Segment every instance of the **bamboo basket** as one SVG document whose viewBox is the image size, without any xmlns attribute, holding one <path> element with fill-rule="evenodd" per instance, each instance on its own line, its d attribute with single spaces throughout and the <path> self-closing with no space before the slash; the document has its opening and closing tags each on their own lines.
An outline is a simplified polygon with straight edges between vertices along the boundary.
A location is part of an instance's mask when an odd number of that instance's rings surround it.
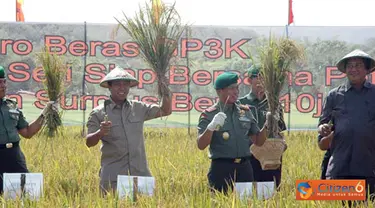
<svg viewBox="0 0 375 208">
<path fill-rule="evenodd" d="M 253 144 L 250 147 L 250 151 L 254 156 L 260 162 L 262 170 L 274 170 L 279 168 L 281 164 L 281 158 L 285 150 L 286 145 L 284 140 L 282 139 L 267 139 L 263 145 L 261 146 L 257 146 Z"/>
</svg>

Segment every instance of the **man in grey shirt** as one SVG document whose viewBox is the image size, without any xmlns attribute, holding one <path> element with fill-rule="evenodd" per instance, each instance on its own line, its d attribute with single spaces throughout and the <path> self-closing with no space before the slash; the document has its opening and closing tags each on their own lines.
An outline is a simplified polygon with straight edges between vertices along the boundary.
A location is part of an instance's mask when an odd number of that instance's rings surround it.
<svg viewBox="0 0 375 208">
<path fill-rule="evenodd" d="M 334 120 L 334 128 L 333 138 L 321 145 L 328 145 L 330 150 L 331 156 L 329 160 L 326 175 L 327 179 L 365 179 L 367 184 L 366 191 L 373 195 L 375 192 L 375 85 L 371 84 L 365 77 L 375 70 L 375 60 L 361 50 L 355 50 L 342 58 L 337 64 L 338 69 L 347 75 L 348 80 L 338 87 L 330 91 L 324 102 L 323 111 L 319 121 L 319 133 L 321 138 L 329 135 L 332 130 L 332 125 L 330 121 Z"/>
</svg>

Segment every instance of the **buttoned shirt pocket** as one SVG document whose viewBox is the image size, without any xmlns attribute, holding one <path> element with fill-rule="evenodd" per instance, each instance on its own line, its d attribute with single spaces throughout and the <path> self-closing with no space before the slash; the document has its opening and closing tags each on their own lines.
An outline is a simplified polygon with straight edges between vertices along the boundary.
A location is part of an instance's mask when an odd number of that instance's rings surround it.
<svg viewBox="0 0 375 208">
<path fill-rule="evenodd" d="M 129 115 L 128 120 L 127 118 L 128 124 L 126 125 L 129 125 L 129 130 L 134 133 L 133 134 L 138 136 L 141 135 L 143 128 L 143 118 L 140 117 L 134 114 L 130 114 L 132 115 Z"/>
<path fill-rule="evenodd" d="M 120 139 L 123 135 L 124 134 L 124 130 L 122 124 L 120 123 L 112 123 L 112 124 L 110 132 L 110 139 L 116 140 Z"/>
<path fill-rule="evenodd" d="M 251 127 L 252 121 L 248 118 L 246 116 L 243 116 L 239 117 L 239 120 L 240 128 L 243 129 L 249 130 Z"/>
</svg>

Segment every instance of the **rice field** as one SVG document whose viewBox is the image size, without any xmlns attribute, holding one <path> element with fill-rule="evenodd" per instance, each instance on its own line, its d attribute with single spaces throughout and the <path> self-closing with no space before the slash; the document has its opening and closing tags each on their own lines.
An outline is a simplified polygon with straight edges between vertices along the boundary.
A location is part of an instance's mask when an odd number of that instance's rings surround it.
<svg viewBox="0 0 375 208">
<path fill-rule="evenodd" d="M 70 127 L 63 131 L 65 135 L 51 139 L 40 136 L 36 136 L 29 140 L 23 139 L 21 145 L 26 157 L 29 170 L 33 172 L 40 172 L 44 174 L 44 190 L 43 197 L 38 201 L 25 200 L 5 201 L 1 198 L 2 207 L 31 207 L 164 207 L 275 207 L 342 207 L 340 201 L 295 201 L 295 179 L 319 179 L 320 173 L 320 165 L 324 152 L 318 149 L 315 132 L 292 132 L 290 136 L 286 138 L 288 144 L 288 148 L 283 158 L 282 186 L 280 191 L 269 200 L 259 200 L 255 198 L 241 201 L 238 195 L 232 194 L 225 196 L 220 194 L 214 195 L 210 193 L 207 187 L 208 182 L 206 176 L 210 163 L 207 157 L 207 151 L 200 151 L 196 145 L 196 130 L 192 129 L 193 134 L 189 135 L 187 129 L 181 129 L 145 128 L 145 134 L 147 155 L 150 169 L 156 181 L 156 188 L 153 196 L 139 196 L 137 202 L 119 198 L 113 194 L 106 197 L 100 197 L 99 190 L 100 145 L 88 149 L 85 145 L 85 141 L 81 134 L 81 127 Z"/>
</svg>

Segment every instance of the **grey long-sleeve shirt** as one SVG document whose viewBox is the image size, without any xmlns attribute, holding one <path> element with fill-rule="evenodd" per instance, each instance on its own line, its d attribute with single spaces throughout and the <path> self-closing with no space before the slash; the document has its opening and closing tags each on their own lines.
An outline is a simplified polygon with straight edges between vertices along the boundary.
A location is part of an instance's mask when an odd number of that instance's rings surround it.
<svg viewBox="0 0 375 208">
<path fill-rule="evenodd" d="M 375 177 L 375 86 L 366 80 L 361 90 L 357 90 L 351 86 L 349 82 L 346 83 L 330 91 L 324 102 L 323 111 L 319 120 L 319 124 L 327 123 L 331 120 L 333 115 L 335 123 L 335 130 L 333 139 L 330 147 L 331 155 L 328 166 L 326 175 L 327 177 L 348 176 L 354 176 Z"/>
</svg>

